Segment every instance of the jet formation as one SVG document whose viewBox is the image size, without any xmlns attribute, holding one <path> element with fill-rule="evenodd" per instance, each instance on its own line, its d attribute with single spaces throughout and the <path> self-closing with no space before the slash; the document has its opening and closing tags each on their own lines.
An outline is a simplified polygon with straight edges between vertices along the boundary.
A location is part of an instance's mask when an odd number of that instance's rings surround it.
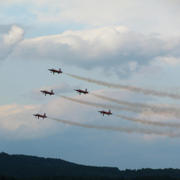
<svg viewBox="0 0 180 180">
<path fill-rule="evenodd" d="M 62 68 L 57 69 L 51 68 L 52 69 L 48 69 L 51 73 L 56 74 L 54 73 L 61 74 L 64 72 L 60 69 Z M 79 93 L 79 95 L 84 94 L 85 94 L 85 95 L 89 93 L 87 89 L 84 90 L 80 89 L 74 89 L 75 91 Z M 51 96 L 51 95 L 55 95 L 54 91 L 52 90 L 50 91 L 44 90 L 39 91 L 44 94 L 46 96 L 47 94 Z M 32 115 L 38 118 L 38 119 L 40 118 L 44 119 L 47 118 L 46 113 L 42 114 L 36 113 L 38 114 L 34 114 Z M 112 114 L 111 110 L 108 111 L 102 110 L 97 112 L 101 113 L 104 117 L 104 115 L 110 116 L 108 115 L 112 115 Z"/>
</svg>

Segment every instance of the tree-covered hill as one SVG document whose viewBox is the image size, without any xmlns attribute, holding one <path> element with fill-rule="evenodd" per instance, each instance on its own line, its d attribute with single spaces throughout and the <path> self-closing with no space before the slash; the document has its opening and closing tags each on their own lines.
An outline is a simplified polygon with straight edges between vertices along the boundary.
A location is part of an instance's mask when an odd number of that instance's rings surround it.
<svg viewBox="0 0 180 180">
<path fill-rule="evenodd" d="M 118 168 L 100 167 L 86 166 L 68 162 L 60 159 L 44 158 L 36 157 L 32 156 L 18 155 L 11 155 L 4 153 L 0 153 L 0 175 L 19 177 L 25 177 L 46 176 L 106 176 L 110 176 L 114 177 L 119 175 L 119 171 Z"/>
<path fill-rule="evenodd" d="M 94 180 L 99 179 L 104 180 L 108 179 L 117 180 L 152 180 L 150 179 L 157 180 L 155 179 L 162 180 L 160 179 L 167 180 L 180 179 L 180 169 L 150 169 L 130 170 L 126 170 L 122 171 L 117 168 L 107 167 L 97 167 L 80 165 L 59 159 L 45 158 L 32 156 L 20 155 L 10 155 L 6 153 L 0 153 L 0 180 L 7 179 L 25 179 L 27 180 L 32 179 L 36 180 L 41 179 L 51 180 L 62 179 L 66 180 L 71 179 Z"/>
</svg>

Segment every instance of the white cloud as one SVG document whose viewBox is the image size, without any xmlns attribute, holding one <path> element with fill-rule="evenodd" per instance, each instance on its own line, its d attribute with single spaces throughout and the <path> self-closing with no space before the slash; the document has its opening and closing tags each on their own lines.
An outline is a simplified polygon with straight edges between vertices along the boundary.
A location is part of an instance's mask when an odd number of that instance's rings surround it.
<svg viewBox="0 0 180 180">
<path fill-rule="evenodd" d="M 19 27 L 14 25 L 13 27 L 12 25 L 12 27 L 8 33 L 9 34 L 3 34 L 5 35 L 1 38 L 3 38 L 3 42 L 6 43 L 4 44 L 9 46 L 14 44 L 22 40 L 24 34 L 24 30 L 23 29 Z"/>
<path fill-rule="evenodd" d="M 179 16 L 179 9 L 176 1 L 164 0 L 158 0 L 160 1 L 153 0 L 149 1 L 147 0 L 141 1 L 143 0 L 111 0 L 113 1 L 105 0 L 101 0 L 97 1 L 93 0 L 50 0 L 39 0 L 38 2 L 33 0 L 29 0 L 25 1 L 21 0 L 6 0 L 8 1 L 1 0 L 0 3 L 7 6 L 19 5 L 28 7 L 28 11 L 31 15 L 36 17 L 34 23 L 38 24 L 51 24 L 52 22 L 61 23 L 74 23 L 86 24 L 92 26 L 102 26 L 113 25 L 118 24 L 127 26 L 133 29 L 142 32 L 152 32 L 166 34 L 166 35 L 173 34 L 179 34 L 179 22 L 177 17 Z"/>
<path fill-rule="evenodd" d="M 40 106 L 36 105 L 22 105 L 14 104 L 10 104 L 8 105 L 4 105 L 0 106 L 0 124 L 1 134 L 3 134 L 5 138 L 9 138 L 28 139 L 35 138 L 48 135 L 48 134 L 52 133 L 55 128 L 52 122 L 50 121 L 46 121 L 44 120 L 43 122 L 34 118 L 32 114 L 36 113 L 38 109 L 40 112 Z"/>
<path fill-rule="evenodd" d="M 146 35 L 139 33 L 134 32 L 123 26 L 108 26 L 108 27 L 89 29 L 90 30 L 74 31 L 66 31 L 63 33 L 57 35 L 53 35 L 38 37 L 30 39 L 26 39 L 22 41 L 18 45 L 13 54 L 11 58 L 33 59 L 38 60 L 36 59 L 46 60 L 44 59 L 56 60 L 68 64 L 90 68 L 99 67 L 104 68 L 109 71 L 112 70 L 119 74 L 123 74 L 117 69 L 121 69 L 123 72 L 123 66 L 126 74 L 132 71 L 136 71 L 140 65 L 148 64 L 151 60 L 157 57 L 170 56 L 179 56 L 179 46 L 180 42 L 179 38 L 175 40 L 170 38 L 166 39 L 156 35 Z"/>
<path fill-rule="evenodd" d="M 166 56 L 164 57 L 159 57 L 155 58 L 155 60 L 151 63 L 154 64 L 161 66 L 166 65 L 170 66 L 175 67 L 178 65 L 180 65 L 180 57 Z"/>
<path fill-rule="evenodd" d="M 24 34 L 24 30 L 21 28 L 15 25 L 14 26 L 13 24 L 8 32 L 4 32 L 1 34 L 0 35 L 0 49 L 1 53 L 0 56 L 0 60 L 2 60 L 6 58 L 10 53 L 11 55 L 11 53 L 15 47 L 23 38 Z M 8 30 L 7 26 L 5 26 L 5 29 Z"/>
<path fill-rule="evenodd" d="M 166 35 L 179 35 L 179 21 L 177 17 L 179 16 L 179 3 L 175 0 L 134 0 L 111 0 L 113 1 L 105 0 L 101 0 L 97 1 L 93 0 L 50 0 L 39 0 L 38 2 L 34 0 L 25 0 L 27 1 L 19 0 L 1 0 L 0 3 L 6 9 L 10 6 L 13 10 L 13 6 L 15 5 L 25 9 L 28 13 L 26 19 L 30 18 L 28 22 L 23 22 L 26 24 L 30 22 L 34 25 L 38 26 L 44 24 L 49 25 L 53 23 L 71 23 L 84 24 L 90 26 L 97 26 L 120 25 L 124 25 L 136 31 L 143 32 L 152 33 L 160 33 Z M 17 22 L 22 22 L 22 17 L 15 14 L 12 16 L 8 14 L 4 16 L 7 18 L 6 16 L 10 17 L 10 21 Z M 33 21 L 31 21 L 31 17 L 34 17 Z"/>
</svg>

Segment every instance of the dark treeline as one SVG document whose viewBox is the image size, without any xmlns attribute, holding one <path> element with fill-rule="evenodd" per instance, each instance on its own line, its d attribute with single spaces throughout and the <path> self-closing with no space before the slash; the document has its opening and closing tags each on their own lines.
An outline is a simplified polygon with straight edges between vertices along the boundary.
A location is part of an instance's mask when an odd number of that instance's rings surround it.
<svg viewBox="0 0 180 180">
<path fill-rule="evenodd" d="M 31 156 L 19 155 L 11 155 L 4 153 L 0 153 L 0 174 L 5 175 L 3 176 L 24 177 L 37 177 L 48 176 L 46 177 L 53 176 L 70 176 L 77 177 L 84 176 L 86 177 L 91 176 L 96 177 L 94 176 L 118 177 L 119 173 L 119 169 L 117 168 L 101 167 L 88 166 L 80 165 L 62 160 L 61 159 L 43 158 Z"/>
<path fill-rule="evenodd" d="M 11 155 L 4 153 L 0 153 L 0 180 L 15 180 L 19 179 L 24 180 L 54 180 L 58 179 L 67 180 L 92 180 L 90 179 L 97 180 L 107 180 L 105 179 L 114 180 L 157 180 L 155 179 L 162 180 L 171 180 L 180 179 L 180 169 L 152 169 L 130 170 L 126 170 L 122 171 L 117 168 L 109 167 L 100 167 L 88 166 L 80 165 L 62 160 L 61 159 L 43 158 L 31 156 L 19 155 Z"/>
<path fill-rule="evenodd" d="M 179 178 L 175 178 L 166 176 L 149 176 L 130 178 L 125 178 L 121 177 L 117 178 L 105 177 L 73 177 L 69 176 L 69 177 L 64 176 L 50 177 L 37 177 L 23 178 L 19 178 L 4 176 L 0 176 L 0 180 L 179 180 Z"/>
</svg>

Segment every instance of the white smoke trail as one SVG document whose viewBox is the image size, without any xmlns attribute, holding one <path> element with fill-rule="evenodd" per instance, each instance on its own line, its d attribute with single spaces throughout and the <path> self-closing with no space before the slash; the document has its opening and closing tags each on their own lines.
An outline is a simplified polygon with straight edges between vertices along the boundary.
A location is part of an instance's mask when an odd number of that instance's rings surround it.
<svg viewBox="0 0 180 180">
<path fill-rule="evenodd" d="M 155 113 L 164 113 L 164 115 L 172 115 L 176 117 L 176 118 L 180 118 L 180 108 L 170 107 L 161 107 L 156 105 L 152 105 L 140 103 L 134 103 L 126 101 L 119 100 L 105 96 L 99 95 L 94 93 L 90 93 L 94 96 L 98 98 L 112 102 L 114 102 L 118 104 L 127 106 L 138 109 L 139 108 L 143 109 L 144 110 L 150 110 Z"/>
<path fill-rule="evenodd" d="M 165 127 L 180 128 L 180 123 L 176 123 L 162 122 L 152 121 L 140 119 L 128 117 L 123 115 L 119 115 L 120 114 L 116 115 L 116 116 L 129 121 L 138 122 L 144 124 L 156 126 Z"/>
<path fill-rule="evenodd" d="M 96 103 L 85 101 L 80 100 L 64 96 L 59 96 L 61 97 L 67 100 L 68 100 L 78 103 L 91 106 L 100 108 L 111 109 L 119 110 L 124 111 L 129 111 L 137 113 L 141 111 L 139 110 L 134 109 L 136 108 L 122 107 L 111 105 L 102 104 Z"/>
<path fill-rule="evenodd" d="M 152 95 L 162 97 L 167 97 L 175 99 L 180 99 L 180 95 L 176 94 L 166 93 L 168 92 L 162 92 L 154 90 L 147 89 L 131 86 L 118 84 L 110 83 L 98 80 L 96 80 L 92 79 L 79 76 L 68 73 L 63 73 L 71 77 L 81 80 L 100 85 L 112 88 L 123 89 L 139 93 L 142 93 L 146 95 Z"/>
<path fill-rule="evenodd" d="M 180 135 L 178 134 L 164 132 L 152 130 L 150 129 L 135 128 L 118 127 L 106 126 L 102 126 L 92 125 L 84 124 L 77 122 L 75 122 L 64 120 L 57 118 L 48 117 L 49 119 L 66 124 L 67 124 L 80 127 L 93 129 L 102 130 L 118 131 L 128 133 L 138 133 L 142 134 L 157 135 L 172 137 L 180 137 Z"/>
</svg>

